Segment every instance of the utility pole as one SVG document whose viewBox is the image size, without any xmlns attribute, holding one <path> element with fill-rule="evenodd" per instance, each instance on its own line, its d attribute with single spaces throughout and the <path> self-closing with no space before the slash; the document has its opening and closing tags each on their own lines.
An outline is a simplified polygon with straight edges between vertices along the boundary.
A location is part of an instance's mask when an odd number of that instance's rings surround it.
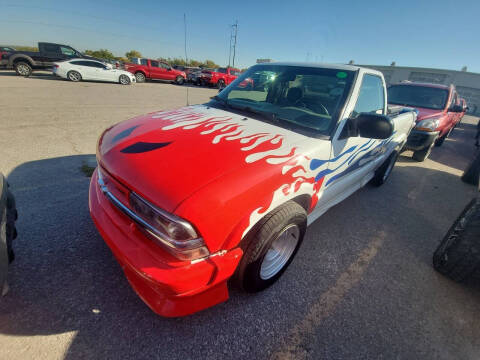
<svg viewBox="0 0 480 360">
<path fill-rule="evenodd" d="M 232 25 L 233 34 L 234 38 L 233 51 L 233 57 L 232 66 L 235 67 L 235 63 L 236 49 L 237 40 L 238 24 L 238 19 L 234 25 Z"/>
</svg>

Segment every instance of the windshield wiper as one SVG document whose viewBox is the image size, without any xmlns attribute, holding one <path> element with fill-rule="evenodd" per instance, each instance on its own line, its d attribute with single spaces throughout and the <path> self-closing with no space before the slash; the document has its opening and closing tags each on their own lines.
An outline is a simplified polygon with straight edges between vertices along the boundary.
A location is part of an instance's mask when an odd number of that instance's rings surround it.
<svg viewBox="0 0 480 360">
<path fill-rule="evenodd" d="M 222 98 L 217 95 L 214 96 L 210 98 L 222 104 L 227 108 L 231 108 L 231 106 L 228 102 L 228 100 Z"/>
</svg>

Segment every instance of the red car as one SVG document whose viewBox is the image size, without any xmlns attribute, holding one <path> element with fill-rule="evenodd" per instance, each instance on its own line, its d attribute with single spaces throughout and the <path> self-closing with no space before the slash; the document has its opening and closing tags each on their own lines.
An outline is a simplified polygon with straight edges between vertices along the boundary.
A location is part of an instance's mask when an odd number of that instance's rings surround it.
<svg viewBox="0 0 480 360">
<path fill-rule="evenodd" d="M 200 81 L 202 85 L 215 86 L 219 88 L 222 88 L 228 85 L 236 79 L 242 72 L 238 69 L 228 67 L 226 68 L 220 68 L 213 70 L 203 70 L 200 77 Z"/>
<path fill-rule="evenodd" d="M 132 64 L 134 63 L 125 64 L 125 70 L 129 71 L 135 75 L 137 83 L 144 82 L 148 79 L 155 80 L 162 80 L 175 82 L 177 84 L 181 85 L 185 82 L 186 78 L 186 72 L 177 70 L 171 67 L 168 63 L 156 60 L 140 58 L 140 64 Z"/>
<path fill-rule="evenodd" d="M 7 67 L 8 63 L 8 54 L 17 50 L 9 46 L 0 46 L 0 68 L 2 68 Z"/>
<path fill-rule="evenodd" d="M 415 128 L 410 133 L 405 149 L 413 151 L 413 158 L 418 161 L 424 161 L 429 155 L 433 146 L 441 146 L 451 132 L 461 119 L 460 115 L 463 111 L 463 107 L 459 104 L 458 95 L 454 85 L 446 86 L 448 85 L 421 83 L 406 82 L 393 85 L 388 88 L 388 94 L 389 104 L 413 107 L 418 111 L 417 123 Z"/>
</svg>

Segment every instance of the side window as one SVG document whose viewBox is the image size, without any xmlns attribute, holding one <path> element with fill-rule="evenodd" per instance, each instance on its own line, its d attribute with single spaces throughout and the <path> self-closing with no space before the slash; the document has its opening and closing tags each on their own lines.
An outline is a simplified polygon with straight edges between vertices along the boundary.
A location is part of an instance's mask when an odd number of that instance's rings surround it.
<svg viewBox="0 0 480 360">
<path fill-rule="evenodd" d="M 363 78 L 360 90 L 358 99 L 352 115 L 355 117 L 360 113 L 364 112 L 371 113 L 384 114 L 384 93 L 383 84 L 381 78 L 375 75 L 365 74 Z"/>
<path fill-rule="evenodd" d="M 165 63 L 160 63 L 160 67 L 161 67 L 168 70 L 169 68 L 170 70 L 170 65 L 169 65 Z"/>
<path fill-rule="evenodd" d="M 103 64 L 98 62 L 90 62 L 91 65 L 90 66 L 98 68 L 102 68 L 102 69 L 106 67 L 107 66 Z"/>
<path fill-rule="evenodd" d="M 219 68 L 218 67 L 217 72 L 226 74 L 227 73 L 227 69 L 225 68 Z"/>
<path fill-rule="evenodd" d="M 77 66 L 79 65 L 81 66 L 83 65 L 83 61 L 71 61 L 70 64 L 74 65 L 78 65 Z"/>
<path fill-rule="evenodd" d="M 140 60 L 140 64 L 146 66 L 148 65 L 148 60 L 143 58 L 141 59 Z"/>
<path fill-rule="evenodd" d="M 50 53 L 55 53 L 59 52 L 59 48 L 58 45 L 49 44 L 45 44 L 43 49 L 44 49 L 45 52 Z"/>
<path fill-rule="evenodd" d="M 152 67 L 160 67 L 159 64 L 159 62 L 157 61 L 151 60 L 150 63 Z"/>
<path fill-rule="evenodd" d="M 69 56 L 75 56 L 76 54 L 74 50 L 68 47 L 66 47 L 60 46 L 60 50 L 62 54 Z"/>
</svg>

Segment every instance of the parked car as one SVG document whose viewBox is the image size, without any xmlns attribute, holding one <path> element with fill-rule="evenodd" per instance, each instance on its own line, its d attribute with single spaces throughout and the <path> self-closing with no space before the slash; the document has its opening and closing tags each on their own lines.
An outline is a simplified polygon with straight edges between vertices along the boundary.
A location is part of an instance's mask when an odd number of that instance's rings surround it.
<svg viewBox="0 0 480 360">
<path fill-rule="evenodd" d="M 76 82 L 86 80 L 109 82 L 119 83 L 123 85 L 129 85 L 136 82 L 136 78 L 130 72 L 113 68 L 112 64 L 106 64 L 98 61 L 82 59 L 80 58 L 62 62 L 54 63 L 53 68 L 53 74 L 65 79 Z"/>
<path fill-rule="evenodd" d="M 7 59 L 9 55 L 9 53 L 16 51 L 13 47 L 7 46 L 0 46 L 0 68 L 4 68 L 7 67 L 8 63 L 8 61 Z"/>
<path fill-rule="evenodd" d="M 85 55 L 71 47 L 67 45 L 52 43 L 39 42 L 38 45 L 39 51 L 37 52 L 15 51 L 8 54 L 7 61 L 8 59 L 7 67 L 15 69 L 17 74 L 23 76 L 30 76 L 34 70 L 50 70 L 52 67 L 54 62 L 75 58 L 79 58 L 95 60 L 100 60 L 93 57 Z"/>
<path fill-rule="evenodd" d="M 413 151 L 413 159 L 421 162 L 425 160 L 429 155 L 433 146 L 441 146 L 446 139 L 460 120 L 459 114 L 464 110 L 458 103 L 458 96 L 454 85 L 446 86 L 447 85 L 406 82 L 389 86 L 388 91 L 389 103 L 404 106 L 415 107 L 418 111 L 417 123 L 415 128 L 411 133 L 404 149 Z"/>
<path fill-rule="evenodd" d="M 197 85 L 201 85 L 200 81 L 200 77 L 202 72 L 202 69 L 200 68 L 192 68 L 187 74 L 187 82 Z"/>
<path fill-rule="evenodd" d="M 291 262 L 303 239 L 306 227 L 331 207 L 344 199 L 368 182 L 378 186 L 387 180 L 416 118 L 416 112 L 410 111 L 388 115 L 385 83 L 381 72 L 360 67 L 337 65 L 307 65 L 300 63 L 256 64 L 206 104 L 159 112 L 135 118 L 109 128 L 100 136 L 97 152 L 98 166 L 91 180 L 89 202 L 91 215 L 99 231 L 117 258 L 133 288 L 154 311 L 164 316 L 184 316 L 228 299 L 227 281 L 233 275 L 240 286 L 249 293 L 263 290 L 275 282 Z M 262 72 L 276 75 L 263 77 L 269 81 L 264 91 L 239 89 L 237 84 Z"/>
<path fill-rule="evenodd" d="M 242 72 L 238 69 L 228 67 L 226 68 L 220 68 L 213 70 L 203 70 L 202 75 L 200 79 L 203 85 L 211 86 L 215 86 L 221 89 L 222 88 L 228 85 L 236 79 Z"/>
<path fill-rule="evenodd" d="M 148 59 L 141 59 L 141 64 L 125 64 L 125 69 L 135 75 L 137 82 L 144 82 L 148 79 L 155 80 L 164 80 L 174 82 L 180 85 L 184 83 L 187 77 L 184 71 L 180 71 L 172 68 L 168 63 L 156 60 Z"/>
<path fill-rule="evenodd" d="M 14 196 L 10 190 L 7 182 L 3 175 L 0 172 L 0 295 L 5 295 L 8 290 L 7 278 L 8 266 L 15 258 L 12 243 L 17 236 L 17 231 L 15 225 L 18 216 Z"/>
</svg>

